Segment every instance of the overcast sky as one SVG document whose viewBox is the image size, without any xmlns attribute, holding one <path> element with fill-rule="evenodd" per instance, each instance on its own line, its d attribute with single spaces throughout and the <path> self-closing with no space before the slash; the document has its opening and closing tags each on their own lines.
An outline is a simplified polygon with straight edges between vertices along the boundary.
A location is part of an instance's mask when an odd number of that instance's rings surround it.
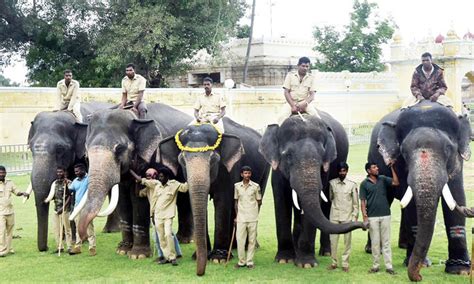
<svg viewBox="0 0 474 284">
<path fill-rule="evenodd" d="M 257 0 L 254 37 L 277 37 L 284 36 L 288 38 L 311 39 L 313 26 L 334 25 L 340 27 L 348 23 L 353 0 Z M 474 0 L 451 0 L 447 1 L 409 0 L 371 0 L 379 5 L 379 14 L 383 17 L 391 16 L 399 27 L 398 33 L 401 34 L 406 43 L 415 40 L 419 40 L 429 35 L 434 37 L 440 33 L 445 35 L 448 30 L 453 28 L 461 38 L 469 30 L 474 33 Z M 5 69 L 4 75 L 16 82 L 24 82 L 27 69 L 23 64 L 19 63 L 14 66 Z M 252 0 L 246 0 L 251 6 Z M 250 22 L 247 18 L 244 22 Z"/>
</svg>

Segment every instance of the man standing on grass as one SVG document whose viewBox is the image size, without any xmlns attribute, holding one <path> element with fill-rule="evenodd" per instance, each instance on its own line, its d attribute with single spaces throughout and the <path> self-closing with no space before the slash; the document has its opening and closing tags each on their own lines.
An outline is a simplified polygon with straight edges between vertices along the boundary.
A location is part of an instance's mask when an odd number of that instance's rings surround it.
<svg viewBox="0 0 474 284">
<path fill-rule="evenodd" d="M 0 257 L 4 257 L 15 252 L 12 247 L 13 230 L 15 222 L 13 204 L 11 199 L 12 195 L 28 197 L 30 195 L 24 192 L 20 192 L 12 181 L 6 178 L 7 173 L 5 166 L 0 166 Z"/>
<path fill-rule="evenodd" d="M 398 177 L 394 169 L 393 164 L 390 166 L 393 178 L 388 177 L 383 175 L 379 175 L 379 169 L 376 163 L 369 162 L 365 164 L 365 169 L 368 175 L 366 179 L 361 183 L 360 188 L 361 209 L 363 216 L 364 223 L 369 225 L 369 231 L 372 247 L 373 265 L 368 273 L 376 273 L 379 271 L 380 249 L 380 244 L 382 244 L 382 251 L 385 263 L 386 272 L 392 275 L 396 274 L 392 265 L 392 256 L 390 242 L 390 233 L 391 217 L 390 206 L 387 197 L 387 191 L 392 188 L 399 186 L 399 182 Z"/>
<path fill-rule="evenodd" d="M 234 185 L 234 195 L 236 215 L 236 234 L 238 254 L 239 261 L 235 266 L 235 268 L 239 268 L 247 266 L 250 270 L 254 268 L 254 264 L 253 259 L 255 251 L 257 232 L 258 215 L 262 201 L 262 196 L 259 184 L 256 183 L 250 180 L 252 173 L 252 169 L 248 166 L 244 166 L 241 170 L 242 181 Z M 247 253 L 245 250 L 245 246 L 248 239 Z"/>
<path fill-rule="evenodd" d="M 330 184 L 329 191 L 331 203 L 330 220 L 332 223 L 341 224 L 357 221 L 359 204 L 358 199 L 357 184 L 354 182 L 346 178 L 349 167 L 347 163 L 342 162 L 337 165 L 337 168 L 339 177 L 331 180 L 329 183 Z M 342 257 L 342 269 L 345 273 L 349 271 L 349 260 L 351 249 L 351 232 L 344 234 L 344 242 L 345 248 Z M 330 234 L 332 264 L 328 268 L 329 270 L 333 270 L 337 268 L 337 249 L 339 237 L 339 234 Z"/>
</svg>

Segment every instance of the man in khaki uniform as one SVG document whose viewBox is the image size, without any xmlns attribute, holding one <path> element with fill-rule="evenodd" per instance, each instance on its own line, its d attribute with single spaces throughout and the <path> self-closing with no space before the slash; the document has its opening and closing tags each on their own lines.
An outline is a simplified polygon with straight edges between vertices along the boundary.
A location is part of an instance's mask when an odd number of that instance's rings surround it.
<svg viewBox="0 0 474 284">
<path fill-rule="evenodd" d="M 79 82 L 72 79 L 72 70 L 64 70 L 64 79 L 59 81 L 57 84 L 57 101 L 55 109 L 58 110 L 66 110 L 73 113 L 76 117 L 79 122 L 83 122 L 82 117 L 80 110 L 80 105 Z"/>
<path fill-rule="evenodd" d="M 12 246 L 12 242 L 14 223 L 14 211 L 12 202 L 11 198 L 12 194 L 19 196 L 24 196 L 28 197 L 27 193 L 18 191 L 14 183 L 10 180 L 6 178 L 7 173 L 4 166 L 0 166 L 0 257 L 5 257 L 10 253 L 14 253 Z"/>
<path fill-rule="evenodd" d="M 194 106 L 194 111 L 195 121 L 199 123 L 210 123 L 215 124 L 223 133 L 224 127 L 222 120 L 226 113 L 226 108 L 227 104 L 226 99 L 224 95 L 212 92 L 212 87 L 213 81 L 211 77 L 207 77 L 203 79 L 203 84 L 205 91 L 204 93 L 198 96 Z"/>
<path fill-rule="evenodd" d="M 126 66 L 126 76 L 122 80 L 121 84 L 122 88 L 122 100 L 119 108 L 124 109 L 127 105 L 132 105 L 132 110 L 137 114 L 140 119 L 146 118 L 147 109 L 146 104 L 144 100 L 144 93 L 146 86 L 146 79 L 142 76 L 135 73 L 135 65 L 131 63 Z"/>
<path fill-rule="evenodd" d="M 175 180 L 169 180 L 173 173 L 167 168 L 159 168 L 158 180 L 160 181 L 155 188 L 155 192 L 151 205 L 154 209 L 154 214 L 155 224 L 158 234 L 160 242 L 160 246 L 163 253 L 164 259 L 159 262 L 161 264 L 170 263 L 174 266 L 178 265 L 176 258 L 176 252 L 174 244 L 174 239 L 172 229 L 173 218 L 175 217 L 177 196 L 178 192 L 188 192 L 188 187 L 187 183 L 181 183 Z"/>
<path fill-rule="evenodd" d="M 314 106 L 311 104 L 314 99 L 314 95 L 316 91 L 314 74 L 309 73 L 310 63 L 310 59 L 307 57 L 301 57 L 298 62 L 298 69 L 287 74 L 283 85 L 285 98 L 287 102 L 283 108 L 282 112 L 279 118 L 279 122 L 280 124 L 287 118 L 294 114 L 299 114 L 306 113 L 310 115 L 320 116 Z"/>
<path fill-rule="evenodd" d="M 333 223 L 340 224 L 357 221 L 358 215 L 358 208 L 359 204 L 358 199 L 357 184 L 354 182 L 346 178 L 349 167 L 346 162 L 340 162 L 337 166 L 339 177 L 331 180 L 329 189 L 330 199 L 332 203 L 330 213 L 330 221 Z M 349 272 L 349 260 L 351 249 L 351 232 L 344 234 L 344 242 L 345 248 L 342 257 L 342 268 L 344 272 Z M 333 270 L 337 268 L 337 249 L 339 238 L 339 234 L 330 234 L 332 264 L 328 268 L 329 270 Z"/>
<path fill-rule="evenodd" d="M 56 250 L 52 253 L 57 253 L 64 250 L 64 248 L 61 239 L 62 236 L 61 231 L 62 229 L 65 233 L 66 239 L 66 243 L 68 252 L 71 252 L 72 246 L 72 232 L 69 219 L 70 211 L 71 210 L 70 206 L 71 196 L 68 188 L 71 183 L 72 182 L 65 177 L 65 168 L 59 166 L 56 171 L 57 179 L 53 182 L 54 186 L 54 211 L 52 215 L 53 230 L 56 242 Z M 45 200 L 45 203 L 49 203 L 49 200 Z"/>
<path fill-rule="evenodd" d="M 239 261 L 235 266 L 235 268 L 239 268 L 247 266 L 250 270 L 254 268 L 253 256 L 254 258 L 257 230 L 258 215 L 262 201 L 260 185 L 250 180 L 252 173 L 251 167 L 243 166 L 241 170 L 242 181 L 234 185 L 234 195 L 236 215 L 237 216 L 235 222 L 237 223 L 236 236 Z M 248 236 L 248 241 L 247 254 L 246 256 L 245 245 Z"/>
</svg>

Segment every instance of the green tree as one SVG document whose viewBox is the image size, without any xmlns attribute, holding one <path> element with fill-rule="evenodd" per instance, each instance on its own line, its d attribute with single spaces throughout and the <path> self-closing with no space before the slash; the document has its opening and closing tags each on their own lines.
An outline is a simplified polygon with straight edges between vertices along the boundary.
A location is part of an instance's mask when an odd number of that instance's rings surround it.
<svg viewBox="0 0 474 284">
<path fill-rule="evenodd" d="M 19 86 L 19 84 L 14 82 L 11 82 L 11 80 L 5 77 L 1 74 L 0 75 L 0 87 L 7 87 L 12 86 L 10 87 L 15 87 Z"/>
<path fill-rule="evenodd" d="M 350 23 L 344 27 L 344 31 L 338 32 L 334 26 L 315 27 L 313 35 L 317 45 L 313 49 L 323 55 L 322 60 L 317 60 L 313 67 L 324 72 L 339 72 L 345 70 L 352 72 L 362 72 L 381 71 L 385 68 L 381 62 L 382 44 L 387 43 L 392 36 L 397 25 L 390 19 L 381 19 L 377 17 L 376 12 L 379 6 L 375 3 L 368 3 L 367 0 L 361 1 L 355 0 L 353 6 L 353 10 L 350 15 Z"/>
<path fill-rule="evenodd" d="M 237 31 L 236 38 L 240 38 L 238 39 L 245 38 L 249 38 L 250 34 L 250 26 L 246 24 L 237 27 Z"/>
<path fill-rule="evenodd" d="M 28 77 L 33 84 L 39 86 L 54 86 L 61 77 L 63 70 L 68 68 L 73 70 L 75 77 L 80 80 L 82 86 L 99 87 L 119 86 L 126 62 L 134 62 L 138 67 L 138 72 L 144 75 L 148 80 L 150 87 L 157 87 L 163 84 L 163 78 L 181 71 L 198 50 L 205 48 L 212 54 L 221 41 L 235 34 L 237 22 L 242 16 L 246 6 L 244 0 L 118 0 L 96 1 L 70 0 L 46 0 L 38 1 L 2 0 L 0 4 L 0 54 L 5 54 L 0 59 L 0 65 L 9 64 L 9 56 L 16 53 L 25 58 L 29 70 Z"/>
</svg>

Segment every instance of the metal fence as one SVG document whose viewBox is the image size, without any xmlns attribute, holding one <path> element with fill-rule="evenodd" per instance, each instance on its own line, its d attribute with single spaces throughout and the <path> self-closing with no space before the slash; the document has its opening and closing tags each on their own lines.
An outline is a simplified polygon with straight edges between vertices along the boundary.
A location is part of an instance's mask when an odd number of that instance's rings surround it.
<svg viewBox="0 0 474 284">
<path fill-rule="evenodd" d="M 18 144 L 14 145 L 0 145 L 0 165 L 5 166 L 9 174 L 15 174 L 20 173 L 27 172 L 31 171 L 32 167 L 32 155 L 26 144 Z"/>
</svg>

